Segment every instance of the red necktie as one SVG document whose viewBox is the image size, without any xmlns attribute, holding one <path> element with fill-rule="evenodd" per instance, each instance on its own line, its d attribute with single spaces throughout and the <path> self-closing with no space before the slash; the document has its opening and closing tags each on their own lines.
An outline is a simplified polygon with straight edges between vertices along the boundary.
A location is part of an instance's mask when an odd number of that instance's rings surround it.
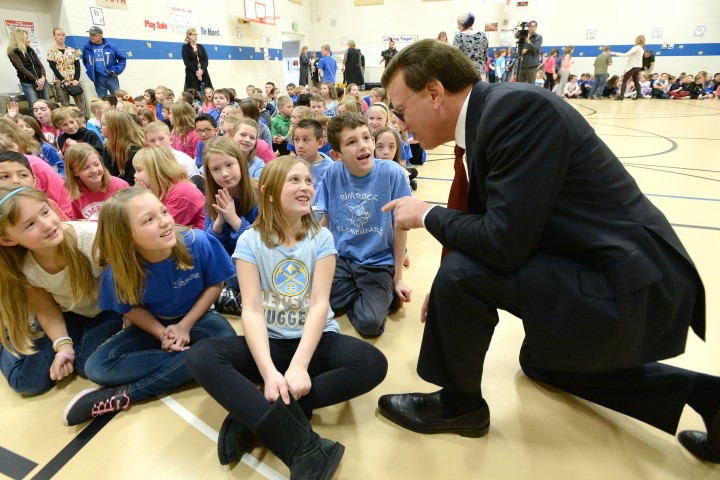
<svg viewBox="0 0 720 480">
<path fill-rule="evenodd" d="M 448 199 L 447 207 L 465 212 L 467 209 L 467 203 L 468 181 L 463 158 L 465 151 L 464 149 L 456 145 L 454 149 L 455 160 L 454 163 L 454 175 Z"/>
<path fill-rule="evenodd" d="M 463 211 L 467 211 L 467 203 L 468 181 L 463 158 L 465 150 L 457 145 L 454 148 L 455 161 L 454 162 L 454 177 L 452 182 L 448 199 L 447 208 Z M 447 249 L 443 247 L 442 254 L 443 258 L 447 252 Z"/>
</svg>

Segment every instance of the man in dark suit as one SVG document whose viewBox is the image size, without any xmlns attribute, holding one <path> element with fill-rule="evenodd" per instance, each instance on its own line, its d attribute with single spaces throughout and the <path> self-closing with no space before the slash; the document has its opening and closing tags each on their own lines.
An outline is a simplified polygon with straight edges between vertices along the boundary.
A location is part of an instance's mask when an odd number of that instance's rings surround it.
<svg viewBox="0 0 720 480">
<path fill-rule="evenodd" d="M 720 379 L 656 362 L 683 353 L 689 326 L 702 338 L 705 330 L 704 288 L 694 265 L 666 218 L 643 194 L 617 158 L 576 110 L 554 95 L 532 85 L 507 83 L 491 85 L 479 82 L 476 68 L 460 51 L 435 40 L 421 40 L 401 51 L 385 71 L 381 83 L 389 91 L 396 113 L 426 150 L 452 140 L 466 149 L 469 174 L 466 212 L 433 206 L 407 196 L 387 204 L 400 228 L 425 228 L 450 251 L 441 264 L 422 312 L 425 328 L 417 370 L 422 378 L 441 387 L 437 393 L 385 395 L 379 399 L 379 411 L 396 423 L 422 433 L 451 432 L 474 438 L 488 433 L 490 413 L 481 391 L 484 358 L 501 308 L 522 319 L 526 335 L 520 354 L 521 368 L 530 377 L 641 420 L 674 435 L 686 403 L 701 415 L 709 432 L 687 431 L 679 433 L 680 442 L 699 458 L 720 463 Z"/>
</svg>

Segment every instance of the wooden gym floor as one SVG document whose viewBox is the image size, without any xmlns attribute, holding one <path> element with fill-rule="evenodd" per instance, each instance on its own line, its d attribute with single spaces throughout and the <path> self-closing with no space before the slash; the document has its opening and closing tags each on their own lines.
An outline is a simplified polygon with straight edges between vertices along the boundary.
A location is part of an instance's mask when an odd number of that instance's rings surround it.
<svg viewBox="0 0 720 480">
<path fill-rule="evenodd" d="M 424 436 L 401 429 L 376 413 L 377 398 L 382 394 L 436 389 L 418 378 L 414 370 L 423 327 L 418 320 L 422 300 L 428 290 L 439 262 L 440 246 L 423 230 L 409 232 L 410 265 L 404 276 L 414 291 L 413 301 L 389 320 L 384 334 L 374 342 L 389 358 L 389 374 L 377 389 L 348 403 L 316 411 L 312 423 L 320 435 L 343 442 L 347 449 L 336 478 L 347 479 L 586 479 L 691 479 L 720 478 L 720 467 L 697 461 L 671 436 L 616 413 L 531 382 L 520 371 L 517 356 L 523 335 L 520 320 L 503 313 L 486 361 L 483 390 L 492 410 L 492 426 L 486 438 L 469 439 L 451 435 Z M 10 391 L 4 380 L 0 385 L 0 478 L 119 479 L 233 479 L 288 478 L 288 469 L 266 449 L 258 447 L 240 463 L 225 468 L 217 463 L 216 434 L 226 413 L 195 383 L 162 398 L 137 404 L 115 417 L 68 428 L 61 425 L 61 414 L 67 402 L 78 392 L 93 385 L 86 379 L 75 376 L 40 397 L 24 398 Z M 706 344 L 691 335 L 684 355 L 669 363 L 720 376 L 720 299 L 720 254 L 712 252 L 720 243 L 720 134 L 718 130 L 720 100 L 690 100 L 598 101 L 577 100 L 571 101 L 628 168 L 648 197 L 667 215 L 696 263 L 706 286 L 708 309 L 708 336 Z M 445 203 L 452 175 L 452 144 L 428 152 L 428 162 L 421 168 L 417 196 L 431 202 Z M 681 420 L 680 429 L 704 429 L 700 418 L 688 408 Z M 339 320 L 344 333 L 355 334 L 345 316 Z M 230 321 L 241 331 L 239 319 Z"/>
</svg>

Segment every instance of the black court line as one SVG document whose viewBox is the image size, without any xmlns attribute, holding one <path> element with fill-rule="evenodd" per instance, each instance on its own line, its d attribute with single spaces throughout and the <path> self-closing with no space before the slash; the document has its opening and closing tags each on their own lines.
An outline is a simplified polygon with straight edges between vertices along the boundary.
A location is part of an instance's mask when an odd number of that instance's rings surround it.
<svg viewBox="0 0 720 480">
<path fill-rule="evenodd" d="M 700 169 L 697 168 L 683 167 L 664 165 L 651 164 L 629 163 L 624 163 L 624 165 L 629 166 L 653 167 L 666 168 L 680 170 L 694 171 L 712 173 L 720 173 L 720 170 Z"/>
<path fill-rule="evenodd" d="M 638 132 L 661 138 L 669 142 L 672 145 L 666 150 L 661 152 L 642 155 L 632 156 L 618 156 L 619 159 L 636 158 L 641 158 L 664 155 L 673 151 L 677 149 L 678 145 L 675 141 L 668 137 L 652 132 L 626 127 L 621 127 L 616 125 L 600 124 L 596 124 L 599 125 L 627 130 Z"/>
<path fill-rule="evenodd" d="M 46 480 L 50 479 L 55 475 L 84 447 L 97 435 L 118 412 L 106 414 L 96 418 L 72 440 L 47 464 L 31 479 L 33 480 Z"/>
<path fill-rule="evenodd" d="M 716 182 L 720 182 L 720 179 L 711 178 L 697 175 L 693 175 L 685 173 L 675 171 L 667 170 L 660 168 L 647 167 L 638 165 L 633 165 L 633 168 L 637 168 L 655 171 L 672 174 L 674 175 L 687 176 L 692 178 L 696 178 Z"/>
<path fill-rule="evenodd" d="M 720 231 L 720 227 L 701 226 L 697 225 L 679 224 L 670 224 L 674 227 L 690 228 L 697 229 L 709 230 Z"/>
<path fill-rule="evenodd" d="M 13 479 L 14 480 L 18 480 L 22 479 L 32 471 L 38 464 L 24 457 L 2 447 L 0 447 L 0 474 L 4 475 Z"/>
</svg>

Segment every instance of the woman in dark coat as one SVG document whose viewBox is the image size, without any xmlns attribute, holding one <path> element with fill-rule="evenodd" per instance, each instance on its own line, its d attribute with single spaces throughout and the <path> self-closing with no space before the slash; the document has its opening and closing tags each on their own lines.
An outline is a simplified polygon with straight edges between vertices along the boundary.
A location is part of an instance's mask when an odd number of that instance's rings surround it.
<svg viewBox="0 0 720 480">
<path fill-rule="evenodd" d="M 364 85 L 364 77 L 361 64 L 361 51 L 357 49 L 354 41 L 350 40 L 348 43 L 348 48 L 346 51 L 344 59 L 344 65 L 345 69 L 344 71 L 345 83 L 349 85 L 353 83 L 360 85 Z"/>
<path fill-rule="evenodd" d="M 186 33 L 185 43 L 182 48 L 182 56 L 185 67 L 185 74 L 184 90 L 192 88 L 201 91 L 201 83 L 206 87 L 212 87 L 212 83 L 207 71 L 208 61 L 208 56 L 204 47 L 197 43 L 197 31 L 193 28 L 189 28 Z"/>
<path fill-rule="evenodd" d="M 310 64 L 308 54 L 308 46 L 303 46 L 301 50 L 299 62 L 300 63 L 299 70 L 299 79 L 298 84 L 302 86 L 308 86 L 309 68 Z"/>
<path fill-rule="evenodd" d="M 319 77 L 319 72 L 317 68 L 319 61 L 317 57 L 317 52 L 313 51 L 309 60 L 311 85 L 313 87 L 319 88 L 320 84 Z"/>
</svg>

